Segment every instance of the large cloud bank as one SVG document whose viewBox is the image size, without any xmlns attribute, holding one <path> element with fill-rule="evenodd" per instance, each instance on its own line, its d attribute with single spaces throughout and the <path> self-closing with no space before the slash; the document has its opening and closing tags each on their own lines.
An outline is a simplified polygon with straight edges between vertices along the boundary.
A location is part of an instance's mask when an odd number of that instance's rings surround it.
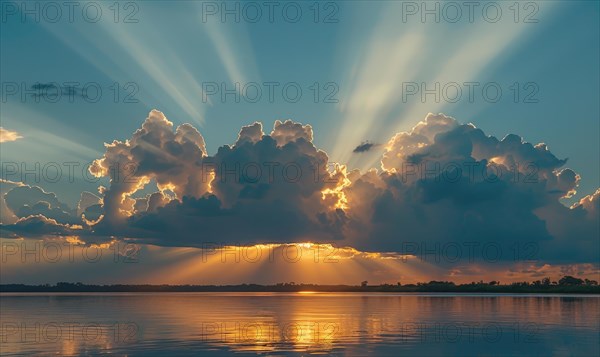
<svg viewBox="0 0 600 357">
<path fill-rule="evenodd" d="M 469 124 L 462 124 L 447 116 L 430 114 L 410 131 L 395 134 L 385 146 L 380 169 L 362 172 L 331 163 L 326 153 L 314 146 L 312 127 L 290 121 L 277 121 L 268 135 L 260 122 L 242 128 L 235 144 L 222 146 L 213 156 L 207 153 L 203 136 L 192 125 L 184 124 L 176 128 L 161 112 L 154 110 L 130 139 L 106 144 L 106 151 L 89 169 L 94 176 L 110 178 L 110 186 L 99 188 L 98 195 L 84 192 L 77 208 L 72 209 L 60 202 L 56 196 L 37 187 L 18 185 L 4 193 L 2 228 L 2 236 L 78 235 L 84 239 L 120 238 L 166 246 L 202 247 L 205 243 L 241 244 L 311 242 L 332 243 L 368 251 L 409 253 L 407 247 L 453 243 L 469 246 L 491 242 L 536 244 L 536 257 L 551 262 L 598 262 L 600 189 L 571 207 L 564 206 L 559 200 L 574 194 L 580 177 L 550 152 L 545 144 L 532 145 L 513 133 L 500 140 Z"/>
</svg>

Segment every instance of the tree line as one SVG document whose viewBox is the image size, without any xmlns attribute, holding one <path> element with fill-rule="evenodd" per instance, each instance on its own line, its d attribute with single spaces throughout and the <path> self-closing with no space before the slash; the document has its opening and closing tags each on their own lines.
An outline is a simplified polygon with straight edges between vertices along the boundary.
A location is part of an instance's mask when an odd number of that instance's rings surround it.
<svg viewBox="0 0 600 357">
<path fill-rule="evenodd" d="M 49 284 L 36 285 L 16 284 L 0 284 L 0 292 L 140 292 L 298 292 L 303 291 L 326 292 L 444 292 L 467 293 L 600 293 L 600 287 L 596 280 L 582 279 L 571 276 L 565 276 L 557 281 L 553 281 L 549 278 L 529 282 L 525 281 L 503 284 L 495 280 L 487 282 L 482 281 L 463 284 L 459 284 L 449 281 L 431 281 L 404 285 L 399 282 L 392 284 L 369 285 L 367 281 L 363 281 L 358 285 L 324 285 L 289 282 L 270 285 L 250 284 L 228 285 L 181 285 L 121 284 L 103 285 L 63 282 L 59 282 L 53 285 Z"/>
</svg>

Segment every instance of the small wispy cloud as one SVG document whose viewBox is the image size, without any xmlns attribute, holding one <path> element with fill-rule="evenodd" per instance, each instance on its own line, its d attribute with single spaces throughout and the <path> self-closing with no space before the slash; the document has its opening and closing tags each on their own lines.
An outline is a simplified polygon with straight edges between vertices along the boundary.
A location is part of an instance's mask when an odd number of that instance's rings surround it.
<svg viewBox="0 0 600 357">
<path fill-rule="evenodd" d="M 0 127 L 0 143 L 11 142 L 23 138 L 23 136 L 19 135 L 20 134 L 15 131 L 13 131 Z"/>
<path fill-rule="evenodd" d="M 34 98 L 53 97 L 57 97 L 60 95 L 66 95 L 72 97 L 81 97 L 87 99 L 87 95 L 83 93 L 81 89 L 73 86 L 62 86 L 55 83 L 39 83 L 39 82 L 31 86 L 31 90 L 37 91 L 37 93 L 32 94 Z"/>
<path fill-rule="evenodd" d="M 362 142 L 361 144 L 354 148 L 353 153 L 362 153 L 370 151 L 373 148 L 379 146 L 379 144 L 369 143 L 371 142 L 365 141 L 367 142 Z"/>
</svg>

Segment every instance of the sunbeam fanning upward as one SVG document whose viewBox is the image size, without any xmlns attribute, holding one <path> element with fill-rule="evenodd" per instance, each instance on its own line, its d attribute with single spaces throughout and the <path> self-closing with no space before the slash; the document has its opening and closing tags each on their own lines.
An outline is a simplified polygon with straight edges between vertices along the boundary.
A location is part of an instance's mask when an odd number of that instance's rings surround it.
<svg viewBox="0 0 600 357">
<path fill-rule="evenodd" d="M 344 118 L 344 125 L 338 133 L 332 153 L 333 158 L 342 162 L 348 162 L 352 153 L 352 147 L 369 135 L 372 130 L 383 123 L 378 123 L 389 114 L 395 104 L 402 85 L 399 79 L 403 77 L 410 79 L 411 74 L 417 64 L 415 55 L 425 44 L 423 35 L 418 33 L 410 33 L 402 36 L 397 40 L 381 37 L 375 34 L 369 44 L 370 48 L 366 51 L 367 57 L 353 67 L 351 77 L 353 91 L 348 96 L 349 100 L 339 107 Z M 386 57 L 380 56 L 382 52 L 388 53 Z"/>
<path fill-rule="evenodd" d="M 511 52 L 527 38 L 532 36 L 532 29 L 529 23 L 512 23 L 440 24 L 435 27 L 418 21 L 398 25 L 398 19 L 404 16 L 405 6 L 401 3 L 389 2 L 382 9 L 382 20 L 373 30 L 367 42 L 359 45 L 364 51 L 357 51 L 356 62 L 347 70 L 348 100 L 339 105 L 340 113 L 344 125 L 338 133 L 331 153 L 333 159 L 365 170 L 379 166 L 378 159 L 378 150 L 360 156 L 352 155 L 352 148 L 367 138 L 384 138 L 390 131 L 395 132 L 406 130 L 415 119 L 427 112 L 442 112 L 462 107 L 469 108 L 469 114 L 473 115 L 483 110 L 479 102 L 474 103 L 474 91 L 481 92 L 483 84 L 478 79 L 493 80 L 493 69 L 500 64 L 505 54 Z M 544 7 L 544 15 L 550 17 L 556 15 L 555 6 L 551 3 Z M 497 89 L 484 87 L 494 97 Z M 452 33 L 452 38 L 447 37 L 447 33 Z"/>
</svg>

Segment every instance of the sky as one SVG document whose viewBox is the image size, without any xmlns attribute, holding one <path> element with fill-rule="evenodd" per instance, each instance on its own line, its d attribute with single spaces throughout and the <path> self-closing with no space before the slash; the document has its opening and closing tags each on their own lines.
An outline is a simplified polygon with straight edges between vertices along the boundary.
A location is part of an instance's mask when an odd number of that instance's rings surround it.
<svg viewBox="0 0 600 357">
<path fill-rule="evenodd" d="M 224 283 L 296 281 L 336 283 L 415 281 L 433 278 L 470 281 L 495 277 L 505 281 L 571 272 L 597 278 L 599 257 L 600 117 L 600 5 L 593 1 L 476 2 L 472 9 L 459 2 L 362 1 L 273 3 L 267 2 L 156 1 L 136 2 L 77 2 L 72 9 L 59 2 L 2 2 L 0 29 L 2 205 L 3 282 L 51 282 L 62 279 L 90 282 Z M 24 240 L 59 241 L 80 250 L 89 247 L 113 258 L 120 245 L 134 244 L 140 261 L 129 265 L 80 261 L 33 263 L 21 256 Z M 232 260 L 239 251 L 220 259 L 225 246 L 250 245 L 262 252 L 285 250 L 340 249 L 336 265 L 297 261 L 269 262 L 269 258 Z M 441 180 L 434 179 L 419 164 L 429 162 L 447 165 L 478 163 L 485 171 L 454 182 L 437 170 Z M 456 263 L 450 257 L 448 244 L 457 244 L 463 253 Z M 266 163 L 279 163 L 278 170 L 274 180 L 268 178 Z M 497 244 L 503 254 L 495 260 L 484 244 Z M 264 174 L 257 180 L 236 177 L 256 171 L 256 163 Z M 437 252 L 428 261 L 417 257 L 426 247 Z M 478 243 L 475 262 L 465 256 L 474 241 Z M 490 169 L 506 171 L 498 180 L 489 180 Z M 209 170 L 241 164 L 241 172 Z M 197 258 L 209 251 L 214 263 Z"/>
</svg>

